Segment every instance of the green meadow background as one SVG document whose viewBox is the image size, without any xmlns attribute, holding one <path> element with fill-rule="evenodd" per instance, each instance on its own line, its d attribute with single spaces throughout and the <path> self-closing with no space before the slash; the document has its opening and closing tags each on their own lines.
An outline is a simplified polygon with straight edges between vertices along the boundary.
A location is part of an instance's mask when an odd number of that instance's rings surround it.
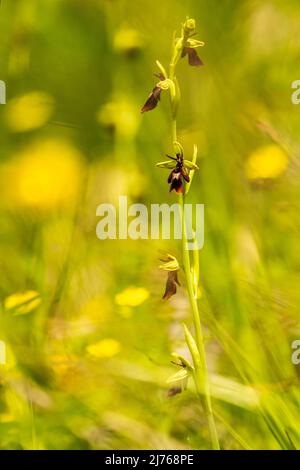
<svg viewBox="0 0 300 470">
<path fill-rule="evenodd" d="M 167 172 L 154 166 L 172 151 L 169 103 L 166 93 L 155 111 L 141 115 L 139 111 L 156 82 L 156 58 L 167 67 L 170 57 L 173 33 L 188 16 L 196 19 L 198 36 L 206 45 L 198 51 L 206 67 L 189 67 L 185 58 L 177 67 L 182 94 L 178 120 L 179 140 L 184 146 L 186 158 L 191 158 L 194 143 L 199 147 L 199 168 L 187 200 L 205 204 L 205 245 L 200 254 L 201 281 L 199 306 L 203 323 L 216 424 L 222 449 L 287 449 L 300 448 L 300 368 L 292 364 L 292 342 L 300 337 L 300 253 L 299 246 L 300 216 L 299 155 L 300 107 L 291 104 L 292 82 L 300 78 L 300 5 L 298 0 L 186 0 L 126 0 L 2 0 L 0 7 L 0 79 L 7 83 L 7 105 L 0 105 L 0 303 L 0 340 L 6 344 L 6 364 L 0 364 L 0 449 L 209 449 L 210 441 L 205 418 L 191 380 L 174 382 L 172 378 L 179 368 L 171 363 L 173 351 L 188 356 L 181 323 L 193 326 L 181 271 L 179 292 L 167 302 L 162 301 L 166 275 L 159 267 L 162 252 L 172 253 L 182 262 L 178 242 L 155 240 L 98 240 L 96 236 L 96 207 L 103 202 L 117 204 L 119 195 L 127 195 L 131 203 L 176 203 L 176 194 L 168 192 Z M 174 387 L 182 387 L 183 392 L 172 396 Z"/>
</svg>

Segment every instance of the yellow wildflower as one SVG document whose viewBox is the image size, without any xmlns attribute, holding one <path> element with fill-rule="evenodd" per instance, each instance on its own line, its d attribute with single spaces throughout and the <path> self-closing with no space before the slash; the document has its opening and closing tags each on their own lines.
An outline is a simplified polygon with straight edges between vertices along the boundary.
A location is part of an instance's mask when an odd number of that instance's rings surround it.
<svg viewBox="0 0 300 470">
<path fill-rule="evenodd" d="M 144 302 L 148 299 L 150 294 L 148 290 L 144 288 L 130 287 L 128 287 L 121 292 L 116 295 L 115 297 L 115 301 L 117 305 L 124 306 L 133 307 L 141 305 Z"/>
<path fill-rule="evenodd" d="M 121 350 L 121 345 L 117 340 L 109 338 L 101 340 L 99 342 L 92 344 L 87 347 L 87 352 L 92 356 L 98 358 L 109 358 L 114 356 L 118 354 Z"/>
<path fill-rule="evenodd" d="M 8 102 L 5 111 L 5 115 L 7 124 L 10 129 L 15 132 L 24 132 L 33 130 L 42 126 L 48 121 L 53 111 L 54 104 L 51 96 L 43 92 L 34 91 L 13 99 Z"/>
<path fill-rule="evenodd" d="M 114 41 L 114 46 L 116 51 L 127 54 L 133 54 L 139 51 L 143 46 L 143 41 L 140 32 L 134 29 L 130 28 L 122 28 L 115 34 Z"/>
<path fill-rule="evenodd" d="M 288 163 L 288 157 L 284 150 L 277 145 L 273 144 L 271 145 L 264 146 L 256 150 L 251 154 L 246 163 L 246 173 L 247 177 L 251 180 L 262 179 L 273 179 L 277 178 L 283 174 L 287 167 Z"/>
<path fill-rule="evenodd" d="M 81 163 L 81 155 L 78 150 L 70 144 L 66 142 L 54 139 L 35 141 L 25 148 L 0 169 L 0 182 L 2 178 L 4 191 L 3 195 L 4 203 L 11 205 L 47 210 L 71 204 L 76 202 L 76 196 L 80 185 Z"/>
</svg>

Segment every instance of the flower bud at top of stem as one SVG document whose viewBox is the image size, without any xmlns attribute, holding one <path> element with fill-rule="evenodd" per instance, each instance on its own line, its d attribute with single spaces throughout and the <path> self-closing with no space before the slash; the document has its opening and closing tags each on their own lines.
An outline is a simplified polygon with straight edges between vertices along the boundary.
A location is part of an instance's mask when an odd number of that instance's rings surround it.
<svg viewBox="0 0 300 470">
<path fill-rule="evenodd" d="M 196 27 L 196 23 L 194 19 L 191 19 L 187 18 L 186 22 L 184 23 L 183 28 L 185 36 L 189 36 L 195 32 Z"/>
</svg>

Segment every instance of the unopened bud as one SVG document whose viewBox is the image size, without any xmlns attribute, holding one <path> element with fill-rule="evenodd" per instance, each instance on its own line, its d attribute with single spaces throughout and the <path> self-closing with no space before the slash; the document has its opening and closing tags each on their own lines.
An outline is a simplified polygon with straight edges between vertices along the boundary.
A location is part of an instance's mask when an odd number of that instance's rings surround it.
<svg viewBox="0 0 300 470">
<path fill-rule="evenodd" d="M 194 19 L 187 19 L 187 20 L 184 25 L 184 27 L 185 31 L 189 33 L 193 33 L 194 32 L 196 27 L 196 23 Z"/>
</svg>

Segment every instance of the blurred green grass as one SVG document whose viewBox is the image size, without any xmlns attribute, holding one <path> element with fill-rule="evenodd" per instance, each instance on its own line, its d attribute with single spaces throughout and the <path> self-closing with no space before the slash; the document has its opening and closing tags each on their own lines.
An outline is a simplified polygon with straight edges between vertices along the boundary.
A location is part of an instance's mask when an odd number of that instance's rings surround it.
<svg viewBox="0 0 300 470">
<path fill-rule="evenodd" d="M 7 364 L 0 366 L 0 448 L 5 449 L 63 449 L 209 448 L 209 440 L 203 416 L 191 383 L 186 392 L 168 399 L 168 379 L 177 369 L 170 363 L 172 350 L 186 353 L 181 323 L 190 321 L 190 312 L 183 287 L 170 303 L 161 303 L 165 278 L 157 267 L 161 249 L 179 256 L 176 242 L 156 241 L 99 241 L 96 237 L 96 206 L 102 202 L 115 202 L 120 194 L 127 194 L 134 203 L 175 202 L 175 196 L 168 194 L 164 174 L 154 166 L 171 147 L 167 99 L 150 115 L 140 116 L 139 110 L 154 85 L 155 59 L 167 65 L 173 32 L 187 15 L 196 18 L 199 37 L 207 43 L 200 54 L 206 66 L 198 71 L 181 64 L 178 73 L 182 89 L 182 103 L 179 115 L 179 135 L 189 158 L 194 142 L 199 146 L 201 161 L 189 200 L 205 203 L 205 246 L 200 256 L 203 294 L 199 305 L 203 316 L 217 425 L 222 448 L 281 449 L 299 447 L 299 370 L 291 364 L 291 342 L 299 337 L 300 272 L 299 231 L 299 108 L 291 104 L 291 83 L 298 78 L 299 42 L 298 38 L 299 2 L 212 0 L 177 2 L 102 0 L 20 0 L 0 6 L 0 79 L 7 83 L 7 105 L 0 107 L 1 180 L 0 339 L 7 343 Z M 288 155 L 288 166 L 276 179 L 250 182 L 244 170 L 254 151 L 274 144 Z M 32 91 L 44 94 L 33 114 Z M 144 289 L 144 298 L 140 291 L 125 291 L 130 286 Z M 26 96 L 25 102 L 14 99 Z"/>
</svg>

